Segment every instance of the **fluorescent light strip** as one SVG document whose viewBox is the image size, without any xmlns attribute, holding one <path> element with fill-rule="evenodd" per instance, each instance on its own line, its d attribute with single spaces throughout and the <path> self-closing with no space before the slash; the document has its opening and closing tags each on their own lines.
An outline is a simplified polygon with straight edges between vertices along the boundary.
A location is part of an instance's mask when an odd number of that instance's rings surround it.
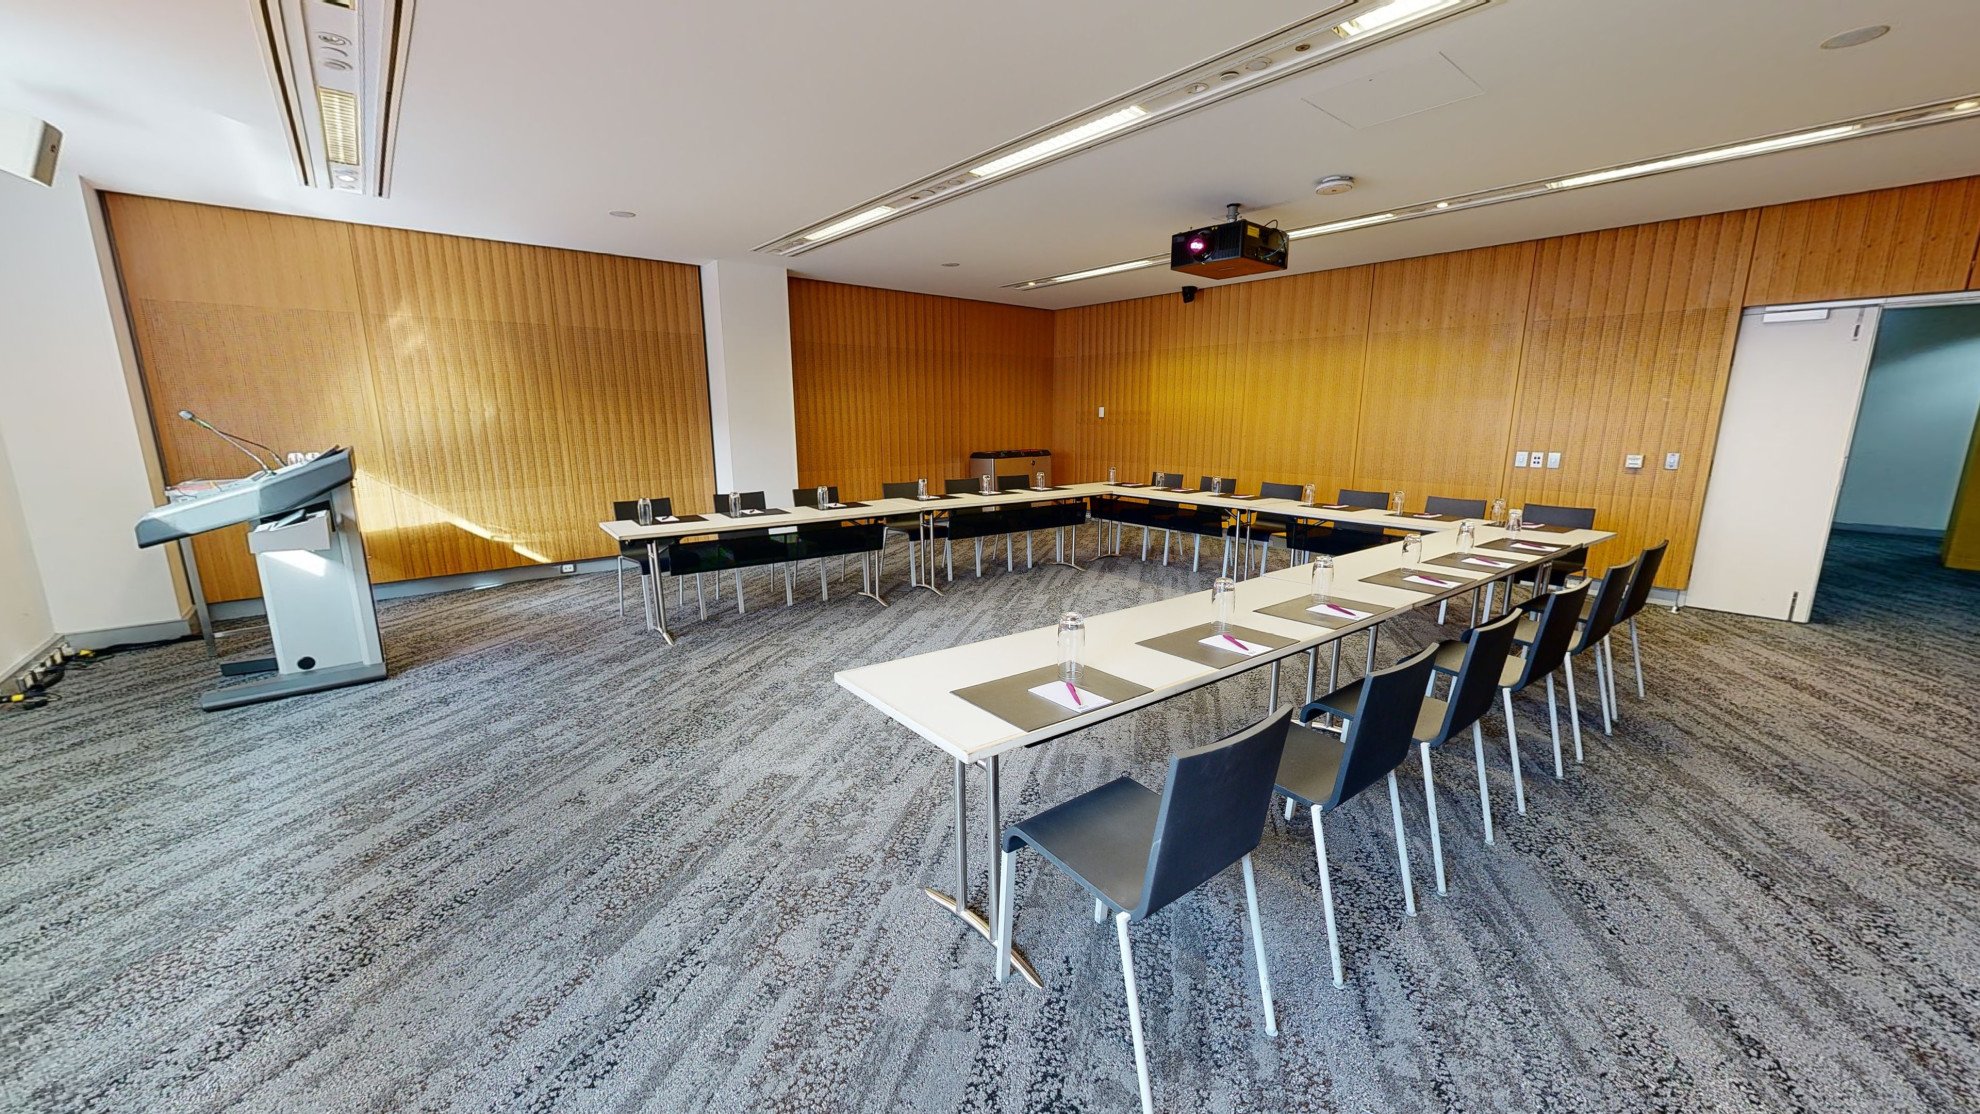
<svg viewBox="0 0 1980 1114">
<path fill-rule="evenodd" d="M 1296 240 L 1563 192 L 1570 190 L 1844 140 L 1899 131 L 1960 119 L 1980 119 L 1980 97 L 1966 97 L 1723 146 L 1693 151 L 1551 180 L 1541 180 L 1440 199 L 1384 212 L 1288 230 L 1288 238 Z M 1009 284 L 1009 289 L 1027 290 L 1116 273 L 1164 261 L 1166 256 L 1112 267 L 1095 268 L 1066 275 Z"/>
<path fill-rule="evenodd" d="M 895 211 L 891 206 L 879 205 L 859 213 L 807 235 L 804 239 L 814 242 L 833 238 L 879 220 Z"/>
<path fill-rule="evenodd" d="M 978 178 L 987 178 L 1002 174 L 1080 145 L 1088 143 L 1119 130 L 1146 116 L 1146 111 L 1138 106 L 1130 106 L 972 169 L 969 173 Z"/>
<path fill-rule="evenodd" d="M 923 179 L 870 199 L 851 211 L 759 245 L 755 250 L 787 256 L 799 255 L 833 240 L 1014 177 L 1093 146 L 1294 76 L 1313 72 L 1317 67 L 1496 0 L 1360 0 L 1323 0 L 1322 12 L 1206 60 Z M 884 208 L 880 215 L 849 226 L 848 221 Z"/>
</svg>

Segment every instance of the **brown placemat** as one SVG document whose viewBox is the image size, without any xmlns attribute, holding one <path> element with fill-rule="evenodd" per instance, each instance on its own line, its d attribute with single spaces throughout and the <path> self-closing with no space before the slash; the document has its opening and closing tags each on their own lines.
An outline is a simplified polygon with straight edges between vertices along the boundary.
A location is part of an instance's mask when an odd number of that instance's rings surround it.
<svg viewBox="0 0 1980 1114">
<path fill-rule="evenodd" d="M 1031 688 L 1062 677 L 1060 665 L 1050 665 L 993 681 L 954 690 L 953 694 L 989 712 L 993 715 L 1025 731 L 1037 730 L 1085 713 L 1066 708 L 1028 692 Z M 1078 686 L 1117 703 L 1148 693 L 1149 689 L 1088 666 L 1081 666 Z"/>
<path fill-rule="evenodd" d="M 1214 623 L 1205 623 L 1182 630 L 1140 641 L 1140 645 L 1205 665 L 1221 668 L 1256 660 L 1264 655 L 1248 656 L 1235 651 L 1219 650 L 1203 645 L 1199 640 L 1216 632 Z M 1227 633 L 1243 641 L 1266 645 L 1273 650 L 1293 644 L 1295 640 L 1231 624 Z"/>
<path fill-rule="evenodd" d="M 827 507 L 815 509 L 826 510 L 851 509 L 863 508 L 869 505 L 865 502 L 849 501 L 832 504 Z"/>
<path fill-rule="evenodd" d="M 656 517 L 651 526 L 663 526 L 681 523 L 705 521 L 704 516 L 698 515 L 677 515 L 670 518 Z M 648 526 L 639 526 L 636 520 L 627 520 L 642 529 L 651 528 Z"/>
<path fill-rule="evenodd" d="M 1331 630 L 1369 621 L 1316 613 L 1309 610 L 1314 605 L 1310 596 L 1303 595 L 1281 603 L 1262 608 L 1254 609 L 1256 613 L 1307 623 Z M 1398 609 L 1390 605 L 1379 605 L 1329 596 L 1328 602 L 1352 609 L 1371 613 L 1371 618 L 1378 619 Z"/>
<path fill-rule="evenodd" d="M 1425 564 L 1451 568 L 1470 572 L 1475 575 L 1488 577 L 1505 575 L 1518 569 L 1525 561 L 1515 560 L 1505 568 L 1493 568 L 1485 566 L 1465 563 L 1466 555 L 1454 553 L 1427 560 Z M 1503 560 L 1490 555 L 1478 554 L 1480 558 Z"/>
<path fill-rule="evenodd" d="M 1419 512 L 1406 512 L 1399 514 L 1390 514 L 1389 517 L 1404 520 L 1426 522 L 1450 522 L 1463 521 L 1459 516 L 1440 514 L 1431 514 Z"/>
<path fill-rule="evenodd" d="M 1522 524 L 1522 531 L 1533 531 L 1556 534 L 1573 532 L 1573 528 L 1527 522 Z"/>
<path fill-rule="evenodd" d="M 1458 591 L 1474 582 L 1470 579 L 1453 576 L 1438 576 L 1439 579 L 1452 580 L 1460 582 L 1447 588 L 1441 588 L 1425 584 L 1414 583 L 1405 579 L 1411 570 L 1395 569 L 1361 578 L 1360 582 L 1401 589 L 1430 595 L 1434 595 L 1449 591 Z"/>
<path fill-rule="evenodd" d="M 1479 544 L 1478 549 L 1505 551 L 1522 554 L 1531 558 L 1541 558 L 1563 554 L 1580 547 L 1569 544 L 1550 542 L 1538 542 L 1534 544 L 1553 546 L 1552 552 L 1547 553 L 1517 548 L 1513 544 L 1514 538 L 1503 538 Z"/>
<path fill-rule="evenodd" d="M 1115 482 L 1106 486 L 1121 488 L 1133 489 L 1134 488 L 1144 488 L 1150 485 L 1138 482 Z"/>
<path fill-rule="evenodd" d="M 767 508 L 758 510 L 744 509 L 737 515 L 732 516 L 725 512 L 720 511 L 714 512 L 731 521 L 737 521 L 788 514 L 786 510 L 779 508 Z"/>
</svg>

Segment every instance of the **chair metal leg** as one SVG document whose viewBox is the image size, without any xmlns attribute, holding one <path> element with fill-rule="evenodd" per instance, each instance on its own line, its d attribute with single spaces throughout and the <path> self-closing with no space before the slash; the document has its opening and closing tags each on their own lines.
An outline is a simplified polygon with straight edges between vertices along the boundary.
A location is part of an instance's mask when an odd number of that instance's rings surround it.
<svg viewBox="0 0 1980 1114">
<path fill-rule="evenodd" d="M 1094 923 L 1099 924 L 1104 923 L 1105 917 L 1105 903 L 1096 897 L 1094 904 Z"/>
<path fill-rule="evenodd" d="M 982 576 L 983 537 L 978 537 L 975 541 L 975 575 L 979 580 Z"/>
<path fill-rule="evenodd" d="M 736 591 L 736 599 L 738 614 L 745 614 L 745 594 L 742 576 L 742 570 L 739 568 L 734 571 Z"/>
<path fill-rule="evenodd" d="M 1337 988 L 1344 986 L 1344 980 L 1330 876 L 1330 870 L 1326 852 L 1321 808 L 1315 804 L 1311 809 L 1316 854 L 1323 900 L 1323 908 L 1334 984 Z M 1393 788 L 1393 774 L 1390 781 Z"/>
<path fill-rule="evenodd" d="M 622 560 L 617 563 L 617 579 L 618 609 L 620 617 L 623 618 L 625 614 L 624 587 L 624 580 L 625 562 Z"/>
<path fill-rule="evenodd" d="M 954 578 L 953 565 L 952 540 L 945 538 L 943 543 L 946 566 L 947 580 L 952 583 Z"/>
<path fill-rule="evenodd" d="M 1578 703 L 1574 677 L 1573 655 L 1571 654 L 1563 659 L 1566 682 L 1566 702 L 1569 708 L 1576 764 L 1583 762 L 1583 752 Z"/>
<path fill-rule="evenodd" d="M 1115 917 L 1129 1017 L 1133 1041 L 1143 1114 L 1154 1114 L 1153 1102 L 1128 930 L 1129 916 L 1128 912 L 1119 912 Z"/>
<path fill-rule="evenodd" d="M 1608 676 L 1610 671 L 1606 649 L 1606 640 L 1596 645 L 1594 652 L 1598 701 L 1603 719 L 1603 731 L 1605 735 L 1613 735 L 1613 721 L 1610 713 Z"/>
<path fill-rule="evenodd" d="M 1485 843 L 1489 846 L 1494 844 L 1492 812 L 1486 773 L 1485 751 L 1483 742 L 1482 729 L 1478 721 L 1474 721 L 1472 728 L 1479 785 L 1480 801 Z"/>
<path fill-rule="evenodd" d="M 702 575 L 696 573 L 695 580 L 700 620 L 707 621 L 707 601 L 703 588 Z M 719 589 L 719 575 L 716 582 Z"/>
<path fill-rule="evenodd" d="M 1268 964 L 1262 938 L 1253 868 L 1250 853 L 1241 858 L 1242 871 L 1245 883 L 1251 934 L 1258 970 L 1267 1035 L 1277 1036 L 1278 1032 Z"/>
<path fill-rule="evenodd" d="M 1557 780 L 1564 778 L 1562 747 L 1554 675 L 1550 673 L 1546 679 L 1550 728 L 1553 746 L 1555 772 Z"/>
<path fill-rule="evenodd" d="M 1628 621 L 1632 654 L 1632 659 L 1638 696 L 1642 699 L 1646 698 L 1644 679 L 1643 666 L 1637 627 L 1634 615 Z"/>
<path fill-rule="evenodd" d="M 1192 564 L 1192 572 L 1200 572 L 1200 552 L 1202 536 L 1200 534 L 1195 536 L 1193 549 Z"/>
<path fill-rule="evenodd" d="M 994 973 L 997 982 L 1005 982 L 1010 976 L 1012 965 L 1012 948 L 1014 913 L 1013 879 L 1015 860 L 1015 851 L 1006 851 L 1001 853 L 1001 882 L 995 931 L 996 963 Z"/>
<path fill-rule="evenodd" d="M 1428 744 L 1419 744 L 1419 748 L 1423 777 L 1425 799 L 1431 836 L 1436 891 L 1441 896 L 1447 895 L 1446 878 L 1432 768 L 1431 750 Z"/>
<path fill-rule="evenodd" d="M 818 562 L 818 569 L 820 578 L 821 592 L 821 602 L 829 601 L 829 592 L 826 562 L 822 560 Z"/>
<path fill-rule="evenodd" d="M 1406 900 L 1406 914 L 1411 917 L 1417 916 L 1417 910 L 1403 820 L 1398 782 L 1392 770 L 1388 775 L 1388 783 L 1402 882 Z"/>
<path fill-rule="evenodd" d="M 1526 815 L 1526 805 L 1523 788 L 1523 780 L 1517 735 L 1510 689 L 1502 688 L 1501 691 L 1509 750 L 1512 766 L 1517 808 L 1519 815 Z"/>
</svg>

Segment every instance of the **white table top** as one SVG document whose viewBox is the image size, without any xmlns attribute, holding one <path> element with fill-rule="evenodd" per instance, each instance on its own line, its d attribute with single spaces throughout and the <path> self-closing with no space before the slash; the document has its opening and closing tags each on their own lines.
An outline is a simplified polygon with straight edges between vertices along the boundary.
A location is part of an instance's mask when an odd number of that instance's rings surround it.
<svg viewBox="0 0 1980 1114">
<path fill-rule="evenodd" d="M 1195 506 L 1207 506 L 1322 521 L 1352 522 L 1427 533 L 1454 529 L 1458 523 L 1390 514 L 1385 510 L 1356 509 L 1328 510 L 1305 506 L 1297 500 L 1216 496 L 1204 491 L 1184 492 L 1094 483 L 1063 485 L 1050 490 L 1016 489 L 987 496 L 971 493 L 920 500 L 905 498 L 867 500 L 864 506 L 824 511 L 807 507 L 792 507 L 782 514 L 731 517 L 713 512 L 694 522 L 657 523 L 646 527 L 624 520 L 600 522 L 600 528 L 618 542 L 714 534 L 744 529 L 765 529 L 957 509 L 1109 495 Z"/>
<path fill-rule="evenodd" d="M 1073 732 L 1173 696 L 1359 632 L 1399 613 L 1391 612 L 1333 630 L 1256 611 L 1309 593 L 1310 571 L 1301 565 L 1237 583 L 1235 624 L 1293 639 L 1289 646 L 1219 669 L 1138 645 L 1141 641 L 1212 620 L 1209 590 L 1088 617 L 1084 664 L 1148 688 L 1150 692 L 1028 733 L 953 694 L 955 690 L 1057 663 L 1056 625 L 836 673 L 836 682 L 955 758 L 972 762 L 1036 742 Z M 1361 578 L 1400 566 L 1400 542 L 1336 557 L 1332 596 L 1373 604 L 1392 604 L 1404 611 L 1470 592 L 1472 584 L 1489 578 L 1441 566 L 1428 566 L 1435 576 L 1466 580 L 1465 586 L 1432 595 L 1359 582 Z M 1614 536 L 1606 531 L 1584 530 L 1524 537 L 1566 546 L 1590 545 Z M 1425 537 L 1423 560 L 1456 552 L 1454 534 L 1430 534 Z M 1476 541 L 1483 543 L 1507 536 L 1501 528 L 1480 526 Z M 1535 557 L 1497 575 L 1501 577 L 1548 560 Z M 1281 503 L 1298 507 L 1289 501 L 1251 500 L 1238 505 Z M 1492 557 L 1519 558 L 1517 553 L 1493 550 Z"/>
</svg>

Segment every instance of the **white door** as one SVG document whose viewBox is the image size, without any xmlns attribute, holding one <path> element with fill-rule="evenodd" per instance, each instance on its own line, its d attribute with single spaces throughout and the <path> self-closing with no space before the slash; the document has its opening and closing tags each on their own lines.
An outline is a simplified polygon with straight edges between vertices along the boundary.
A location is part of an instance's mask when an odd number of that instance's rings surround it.
<svg viewBox="0 0 1980 1114">
<path fill-rule="evenodd" d="M 1826 549 L 1881 312 L 1877 306 L 1787 312 L 1748 311 L 1742 316 L 1685 606 L 1805 622 L 1809 616 Z"/>
</svg>

